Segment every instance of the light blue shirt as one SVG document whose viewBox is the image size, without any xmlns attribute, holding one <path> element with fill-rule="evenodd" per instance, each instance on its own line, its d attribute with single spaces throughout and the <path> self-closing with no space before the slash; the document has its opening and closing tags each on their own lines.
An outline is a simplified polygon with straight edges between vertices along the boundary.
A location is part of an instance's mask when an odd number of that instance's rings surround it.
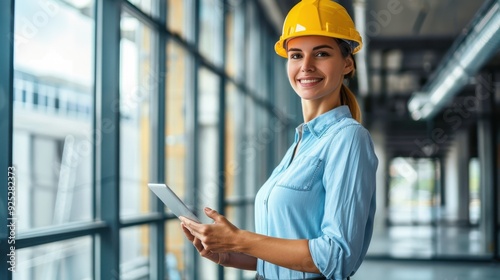
<svg viewBox="0 0 500 280">
<path fill-rule="evenodd" d="M 314 264 L 327 279 L 343 279 L 353 274 L 359 267 L 367 251 L 372 235 L 375 210 L 375 199 L 376 171 L 378 163 L 371 138 L 367 130 L 353 119 L 347 106 L 340 106 L 319 116 L 312 120 L 299 126 L 296 131 L 294 144 L 290 147 L 283 159 L 257 194 L 255 202 L 255 224 L 257 233 L 275 237 L 290 239 L 309 239 L 309 248 Z M 257 263 L 257 273 L 268 279 L 304 279 L 322 276 L 318 274 L 301 272 L 277 266 L 259 259 Z M 291 158 L 299 140 L 300 144 L 294 158 Z"/>
</svg>

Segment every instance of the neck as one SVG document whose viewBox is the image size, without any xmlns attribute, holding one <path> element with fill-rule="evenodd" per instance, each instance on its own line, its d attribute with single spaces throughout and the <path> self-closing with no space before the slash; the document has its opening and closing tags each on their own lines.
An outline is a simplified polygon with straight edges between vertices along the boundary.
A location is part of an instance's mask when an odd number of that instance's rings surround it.
<svg viewBox="0 0 500 280">
<path fill-rule="evenodd" d="M 328 102 L 319 102 L 315 100 L 306 100 L 302 99 L 302 108 L 304 123 L 308 122 L 324 113 L 325 113 L 337 107 L 341 106 L 340 99 L 336 99 Z"/>
</svg>

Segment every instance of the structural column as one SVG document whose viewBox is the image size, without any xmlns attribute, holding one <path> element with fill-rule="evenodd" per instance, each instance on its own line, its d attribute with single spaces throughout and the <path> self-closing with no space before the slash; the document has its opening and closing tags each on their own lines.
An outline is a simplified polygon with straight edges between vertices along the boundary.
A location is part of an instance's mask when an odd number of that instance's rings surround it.
<svg viewBox="0 0 500 280">
<path fill-rule="evenodd" d="M 478 113 L 478 119 L 477 123 L 478 129 L 478 155 L 480 166 L 480 187 L 481 209 L 480 224 L 482 236 L 486 246 L 485 251 L 489 253 L 494 253 L 496 246 L 496 239 L 494 233 L 496 224 L 495 193 L 495 186 L 494 182 L 495 172 L 495 139 L 493 114 L 494 102 L 494 95 L 492 81 L 492 74 L 484 73 L 477 76 L 476 96 Z"/>
<path fill-rule="evenodd" d="M 96 208 L 97 218 L 103 220 L 106 224 L 106 231 L 99 236 L 100 245 L 96 246 L 99 263 L 94 266 L 101 269 L 96 272 L 96 279 L 119 279 L 120 247 L 119 198 L 119 112 L 113 107 L 119 100 L 119 68 L 120 30 L 121 0 L 108 0 L 106 1 L 96 1 L 97 9 L 96 18 L 97 22 L 96 27 L 96 104 L 95 108 L 96 116 L 96 130 L 100 133 L 95 141 L 96 151 L 95 155 L 96 163 L 95 172 L 98 196 L 98 200 Z"/>
<path fill-rule="evenodd" d="M 0 1 L 0 136 L 0 232 L 0 279 L 4 279 L 8 280 L 12 279 L 12 270 L 16 269 L 17 259 L 17 253 L 15 247 L 15 235 L 16 231 L 15 220 L 15 189 L 17 188 L 16 175 L 17 172 L 12 164 L 12 147 L 13 125 L 13 55 L 14 33 L 14 0 Z"/>
<path fill-rule="evenodd" d="M 494 167 L 493 187 L 494 193 L 492 197 L 494 200 L 493 207 L 496 214 L 492 219 L 496 225 L 493 230 L 495 241 L 493 248 L 494 252 L 494 257 L 497 261 L 500 260 L 500 206 L 497 204 L 500 200 L 500 122 L 492 122 L 493 128 L 493 135 L 497 137 L 493 140 L 495 144 L 493 148 L 496 149 L 491 153 L 496 156 L 493 163 Z M 493 89 L 494 95 L 492 104 L 494 104 L 492 115 L 493 120 L 497 119 L 500 114 L 499 103 L 500 105 L 500 72 L 496 72 L 493 79 L 494 83 Z"/>
<path fill-rule="evenodd" d="M 469 144 L 467 131 L 457 131 L 455 135 L 455 140 L 448 154 L 445 161 L 445 176 L 444 180 L 445 196 L 445 204 L 446 220 L 449 222 L 462 224 L 463 223 L 468 223 L 469 217 L 469 191 L 468 184 L 469 180 L 468 171 L 469 153 L 468 148 Z"/>
<path fill-rule="evenodd" d="M 469 165 L 470 153 L 469 148 L 470 142 L 469 135 L 467 131 L 459 131 L 457 136 L 458 148 L 458 160 L 457 164 L 458 172 L 458 210 L 457 212 L 458 216 L 457 222 L 460 224 L 469 224 L 469 207 L 470 201 L 469 178 Z"/>
</svg>

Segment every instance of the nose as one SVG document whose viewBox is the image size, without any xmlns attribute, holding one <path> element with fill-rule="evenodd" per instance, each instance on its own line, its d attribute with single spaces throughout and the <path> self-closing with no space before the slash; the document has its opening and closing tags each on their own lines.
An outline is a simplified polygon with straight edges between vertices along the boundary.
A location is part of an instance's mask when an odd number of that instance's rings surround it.
<svg viewBox="0 0 500 280">
<path fill-rule="evenodd" d="M 310 57 L 305 57 L 302 64 L 301 69 L 302 72 L 311 72 L 315 71 L 314 63 Z"/>
</svg>

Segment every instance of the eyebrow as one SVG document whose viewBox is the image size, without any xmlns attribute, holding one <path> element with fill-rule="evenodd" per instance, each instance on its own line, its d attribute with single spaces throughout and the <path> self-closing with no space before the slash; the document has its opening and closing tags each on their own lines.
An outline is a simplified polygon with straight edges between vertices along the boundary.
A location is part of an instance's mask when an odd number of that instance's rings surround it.
<svg viewBox="0 0 500 280">
<path fill-rule="evenodd" d="M 328 45 L 320 45 L 315 47 L 314 46 L 313 51 L 320 49 L 325 48 L 333 49 L 334 48 Z M 287 51 L 302 51 L 301 49 L 297 48 L 292 48 Z"/>
</svg>

